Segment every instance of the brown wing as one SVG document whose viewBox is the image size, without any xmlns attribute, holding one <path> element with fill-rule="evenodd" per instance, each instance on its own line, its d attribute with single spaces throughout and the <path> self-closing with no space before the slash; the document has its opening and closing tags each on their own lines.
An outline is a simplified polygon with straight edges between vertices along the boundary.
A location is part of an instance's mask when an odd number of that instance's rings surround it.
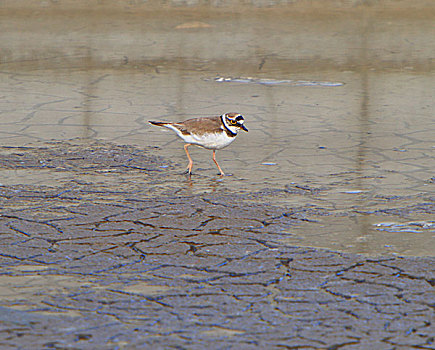
<svg viewBox="0 0 435 350">
<path fill-rule="evenodd" d="M 222 131 L 221 127 L 222 125 L 220 117 L 204 117 L 200 118 L 196 118 L 187 120 L 179 123 L 175 123 L 176 126 L 180 128 L 183 133 L 184 130 L 188 132 L 200 134 L 205 133 L 216 133 Z"/>
</svg>

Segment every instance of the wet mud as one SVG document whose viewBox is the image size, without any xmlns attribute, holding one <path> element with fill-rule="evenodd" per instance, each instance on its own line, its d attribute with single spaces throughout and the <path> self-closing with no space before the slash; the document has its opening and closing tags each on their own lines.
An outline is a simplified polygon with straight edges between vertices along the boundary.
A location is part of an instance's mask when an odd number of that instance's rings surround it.
<svg viewBox="0 0 435 350">
<path fill-rule="evenodd" d="M 168 1 L 57 1 L 3 1 L 0 13 L 0 349 L 207 349 L 434 349 L 435 225 L 434 110 L 433 97 L 434 7 L 432 1 Z M 172 134 L 150 126 L 146 120 L 178 120 L 233 111 L 244 114 L 249 133 L 241 135 L 231 146 L 216 153 L 220 164 L 229 177 L 218 177 L 209 151 L 191 147 L 195 171 L 191 179 L 182 174 L 187 162 L 181 142 Z"/>
<path fill-rule="evenodd" d="M 434 330 L 433 319 L 434 257 L 367 256 L 300 247 L 287 243 L 288 232 L 298 225 L 315 225 L 318 219 L 331 214 L 321 206 L 301 205 L 293 207 L 270 203 L 274 197 L 322 197 L 322 191 L 299 186 L 235 193 L 225 187 L 232 177 L 220 181 L 218 176 L 204 180 L 213 191 L 195 193 L 195 179 L 190 180 L 169 160 L 155 156 L 156 148 L 143 149 L 109 143 L 76 141 L 54 142 L 22 147 L 2 147 L 0 158 L 1 169 L 30 170 L 34 174 L 48 170 L 57 176 L 58 186 L 35 182 L 31 185 L 13 184 L 0 186 L 1 215 L 0 222 L 2 236 L 0 254 L 2 268 L 0 345 L 4 348 L 78 348 L 83 349 L 106 348 L 295 348 L 329 349 L 396 348 L 432 348 Z M 394 207 L 378 214 L 403 218 L 419 214 L 435 215 L 434 204 L 422 203 L 414 206 Z"/>
</svg>

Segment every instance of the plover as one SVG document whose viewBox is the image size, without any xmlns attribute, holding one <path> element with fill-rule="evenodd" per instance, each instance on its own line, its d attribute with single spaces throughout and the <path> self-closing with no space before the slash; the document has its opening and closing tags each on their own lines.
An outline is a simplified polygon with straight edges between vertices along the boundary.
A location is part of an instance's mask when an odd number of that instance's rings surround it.
<svg viewBox="0 0 435 350">
<path fill-rule="evenodd" d="M 208 149 L 213 150 L 213 160 L 218 168 L 221 176 L 225 175 L 218 163 L 215 156 L 216 150 L 224 148 L 234 141 L 240 129 L 248 131 L 244 124 L 244 117 L 238 113 L 227 113 L 220 116 L 212 117 L 206 117 L 190 119 L 182 122 L 149 121 L 151 124 L 168 128 L 174 131 L 185 143 L 184 148 L 188 158 L 189 162 L 186 172 L 190 175 L 192 171 L 193 162 L 188 151 L 188 147 L 193 144 Z"/>
</svg>

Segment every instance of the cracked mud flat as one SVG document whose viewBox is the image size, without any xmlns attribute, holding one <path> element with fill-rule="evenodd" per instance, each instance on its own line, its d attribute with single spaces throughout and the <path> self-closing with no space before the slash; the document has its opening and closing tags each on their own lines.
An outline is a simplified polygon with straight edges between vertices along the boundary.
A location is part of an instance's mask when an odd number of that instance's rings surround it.
<svg viewBox="0 0 435 350">
<path fill-rule="evenodd" d="M 238 1 L 169 1 L 164 3 L 151 1 L 2 1 L 0 8 L 0 349 L 205 349 L 434 349 L 434 155 L 433 1 Z M 187 162 L 181 145 L 172 134 L 149 127 L 147 119 L 176 120 L 237 110 L 246 116 L 249 132 L 217 155 L 222 168 L 234 176 L 219 179 L 208 151 L 192 149 L 195 174 L 191 181 L 180 174 Z"/>
<path fill-rule="evenodd" d="M 295 207 L 273 204 L 275 196 L 306 197 L 307 190 L 269 189 L 246 194 L 233 193 L 218 183 L 212 192 L 193 193 L 194 179 L 190 183 L 171 162 L 156 156 L 155 148 L 142 149 L 99 142 L 87 143 L 78 141 L 42 143 L 33 146 L 1 148 L 0 163 L 3 169 L 27 170 L 36 175 L 48 170 L 57 176 L 58 184 L 6 185 L 0 187 L 1 215 L 0 348 L 45 348 L 70 349 L 121 348 L 256 349 L 260 348 L 333 349 L 432 349 L 434 345 L 434 314 L 435 258 L 428 257 L 369 256 L 298 247 L 283 243 L 286 230 L 303 223 L 313 223 L 326 212 L 311 205 Z M 435 206 L 417 205 L 413 207 L 394 208 L 397 216 L 424 212 L 433 216 Z M 217 176 L 203 181 L 216 183 Z M 309 196 L 320 196 L 314 190 Z"/>
</svg>

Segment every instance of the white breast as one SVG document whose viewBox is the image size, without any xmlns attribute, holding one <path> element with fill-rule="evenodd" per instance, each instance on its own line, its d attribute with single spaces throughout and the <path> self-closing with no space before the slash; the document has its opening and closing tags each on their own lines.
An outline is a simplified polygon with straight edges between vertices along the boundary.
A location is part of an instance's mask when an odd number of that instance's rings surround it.
<svg viewBox="0 0 435 350">
<path fill-rule="evenodd" d="M 201 135 L 188 135 L 184 134 L 178 129 L 172 125 L 168 124 L 164 126 L 176 132 L 177 135 L 181 138 L 187 143 L 195 144 L 203 147 L 209 149 L 221 149 L 227 146 L 234 141 L 236 137 L 229 137 L 223 130 L 219 133 L 209 133 Z"/>
<path fill-rule="evenodd" d="M 186 142 L 198 145 L 208 149 L 221 149 L 227 146 L 235 140 L 235 137 L 228 137 L 226 133 L 222 132 L 223 133 L 210 133 L 199 136 L 200 135 L 180 135 L 183 139 Z"/>
</svg>

